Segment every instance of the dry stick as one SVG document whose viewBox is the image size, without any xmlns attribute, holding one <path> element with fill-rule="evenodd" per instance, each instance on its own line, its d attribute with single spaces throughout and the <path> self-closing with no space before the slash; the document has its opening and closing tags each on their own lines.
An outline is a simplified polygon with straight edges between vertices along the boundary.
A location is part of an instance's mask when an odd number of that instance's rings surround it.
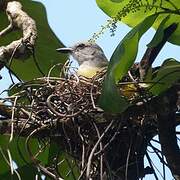
<svg viewBox="0 0 180 180">
<path fill-rule="evenodd" d="M 7 149 L 7 155 L 8 153 L 10 167 L 11 175 L 15 174 L 14 173 L 13 162 L 11 154 L 9 149 Z"/>
<path fill-rule="evenodd" d="M 88 105 L 87 101 L 86 103 L 82 109 L 77 112 L 75 112 L 75 113 L 70 115 L 64 114 L 61 113 L 56 111 L 51 104 L 51 98 L 57 95 L 51 94 L 47 99 L 46 103 L 47 103 L 48 108 L 55 114 L 59 117 L 64 118 L 64 117 L 68 118 L 77 116 L 79 114 L 84 111 L 84 110 Z M 60 122 L 65 122 L 62 120 L 60 120 Z"/>
<path fill-rule="evenodd" d="M 23 126 L 20 131 L 18 138 L 19 138 L 20 134 L 22 133 L 26 126 L 28 122 L 32 117 L 32 110 L 29 114 L 29 116 L 23 125 Z M 34 98 L 31 103 L 31 107 L 32 107 L 34 103 Z M 21 111 L 24 112 L 24 111 L 25 110 Z M 23 109 L 22 107 L 21 110 Z"/>
<path fill-rule="evenodd" d="M 81 180 L 83 176 L 84 172 L 85 173 L 87 165 L 86 167 L 85 165 L 85 167 L 80 175 L 77 180 Z"/>
<path fill-rule="evenodd" d="M 161 107 L 165 112 L 160 112 L 158 115 L 158 120 L 159 136 L 161 144 L 162 150 L 162 152 L 165 156 L 170 169 L 171 169 L 173 175 L 175 179 L 180 179 L 180 151 L 179 147 L 177 143 L 177 139 L 175 129 L 175 113 L 170 111 L 168 112 L 167 108 Z"/>
<path fill-rule="evenodd" d="M 2 157 L 10 168 L 11 168 L 11 164 L 10 163 L 6 157 L 6 156 L 3 151 L 1 147 L 0 148 L 0 152 L 2 156 Z M 16 174 L 19 180 L 21 180 L 21 179 L 20 175 L 16 169 L 13 169 L 13 170 Z"/>
<path fill-rule="evenodd" d="M 62 63 L 58 63 L 58 64 L 53 65 L 50 69 L 47 75 L 47 76 L 48 77 L 43 77 L 43 80 L 46 78 L 48 79 L 46 80 L 48 85 L 51 87 L 53 86 L 51 85 L 50 81 L 52 77 L 51 78 L 51 73 L 53 70 L 54 69 L 58 66 L 62 66 Z M 42 79 L 41 77 L 40 79 Z M 60 77 L 61 77 L 61 76 L 60 75 Z M 59 78 L 58 77 L 58 79 L 59 79 Z"/>
<path fill-rule="evenodd" d="M 153 173 L 156 180 L 158 180 L 158 177 L 154 169 L 153 165 L 149 156 L 147 152 L 146 153 L 146 157 L 148 161 L 151 168 L 152 170 L 153 168 Z"/>
<path fill-rule="evenodd" d="M 15 97 L 14 103 L 12 109 L 11 123 L 11 133 L 9 141 L 9 143 L 13 140 L 13 136 L 14 132 L 13 133 L 14 129 L 14 124 L 13 120 L 15 116 L 15 108 L 17 101 L 18 97 Z"/>
<path fill-rule="evenodd" d="M 114 141 L 119 132 L 119 130 L 121 127 L 122 122 L 121 124 L 120 122 L 116 131 L 109 141 L 109 142 L 105 144 L 102 150 L 100 150 L 94 154 L 96 156 L 102 153 L 106 150 L 106 148 L 110 147 L 109 146 L 113 141 L 113 139 Z"/>
<path fill-rule="evenodd" d="M 69 151 L 71 155 L 72 153 L 72 147 L 70 141 L 69 142 L 70 137 L 69 137 L 65 128 L 65 124 L 63 123 L 62 122 L 62 127 L 64 134 L 64 135 L 66 139 L 66 141 L 69 147 Z"/>
<path fill-rule="evenodd" d="M 83 168 L 84 170 L 85 160 L 85 151 L 84 138 L 81 133 L 81 130 L 79 125 L 78 128 L 78 135 L 79 135 L 82 142 L 82 156 L 81 167 L 82 171 L 81 169 L 81 174 L 84 172 Z"/>
<path fill-rule="evenodd" d="M 94 154 L 94 153 L 96 150 L 99 144 L 104 136 L 110 128 L 114 122 L 114 120 L 111 121 L 111 122 L 102 134 L 94 146 L 89 156 L 87 166 L 86 175 L 86 179 L 89 180 L 90 171 L 92 158 Z"/>
<path fill-rule="evenodd" d="M 162 151 L 161 151 L 153 146 L 150 142 L 149 145 L 153 150 L 159 159 L 160 161 L 161 162 L 168 167 L 168 165 L 158 153 L 158 152 L 162 154 Z"/>
<path fill-rule="evenodd" d="M 103 180 L 103 156 L 101 153 L 100 158 L 100 180 Z M 93 123 L 93 124 L 97 133 L 98 137 L 99 139 L 100 137 L 100 133 L 98 129 L 98 128 L 94 122 Z M 102 143 L 101 141 L 100 143 L 100 150 L 101 152 L 103 148 Z"/>
<path fill-rule="evenodd" d="M 131 141 L 128 151 L 126 162 L 125 175 L 125 180 L 128 180 L 128 173 L 129 161 L 131 152 L 132 144 L 132 138 Z"/>
<path fill-rule="evenodd" d="M 8 70 L 10 74 L 11 82 L 12 80 L 12 75 L 11 75 L 12 73 L 14 77 L 15 75 L 15 77 L 18 81 L 22 83 L 23 82 L 18 76 L 12 69 L 9 69 L 11 68 L 6 65 L 3 66 L 6 67 Z M 14 82 L 13 84 L 15 84 Z M 0 67 L 0 69 L 1 69 L 1 68 Z"/>
<path fill-rule="evenodd" d="M 165 44 L 168 40 L 171 35 L 173 34 L 176 29 L 178 25 L 177 23 L 173 23 L 164 30 L 164 34 L 163 38 L 161 42 L 158 43 L 156 47 L 153 47 L 147 48 L 146 52 L 145 52 L 143 57 L 141 61 L 140 60 L 139 68 L 140 78 L 142 81 L 145 77 L 148 71 L 152 64 L 155 60 L 157 56 Z"/>
<path fill-rule="evenodd" d="M 163 168 L 163 180 L 166 180 L 166 173 L 165 168 L 165 164 L 164 163 L 162 164 Z M 164 155 L 162 153 L 162 158 L 164 162 Z"/>
<path fill-rule="evenodd" d="M 37 68 L 43 77 L 44 75 L 45 77 L 45 74 L 38 63 L 38 61 L 35 54 L 35 49 L 32 45 L 32 53 L 34 62 Z"/>
<path fill-rule="evenodd" d="M 11 73 L 13 72 L 10 70 L 12 63 L 12 61 L 16 52 L 18 48 L 22 42 L 19 42 L 19 44 L 17 44 L 12 53 L 9 60 L 8 59 L 9 65 L 7 66 L 6 64 L 6 68 L 8 68 L 9 73 L 12 83 L 15 84 Z M 14 74 L 18 80 L 19 80 L 18 76 L 15 74 Z M 21 79 L 20 82 L 22 82 Z"/>
<path fill-rule="evenodd" d="M 35 156 L 34 158 L 32 151 L 31 153 L 31 148 L 29 144 L 29 142 L 31 138 L 32 137 L 39 131 L 43 129 L 49 127 L 46 125 L 44 126 L 43 126 L 39 128 L 38 128 L 31 132 L 29 136 L 28 136 L 26 140 L 26 144 L 27 150 L 31 158 L 35 165 L 37 165 L 40 169 L 42 171 L 47 175 L 53 179 L 56 180 L 63 180 L 62 178 L 58 177 L 51 172 L 49 171 L 39 163 L 37 159 L 35 159 Z"/>
<path fill-rule="evenodd" d="M 14 51 L 15 53 L 15 57 L 18 59 L 25 59 L 29 58 L 31 54 L 28 52 L 30 52 L 27 46 L 29 44 L 32 46 L 34 46 L 37 38 L 37 30 L 35 21 L 24 11 L 22 9 L 22 5 L 20 2 L 14 1 L 12 1 L 7 3 L 6 12 L 7 15 L 10 23 L 9 26 L 0 32 L 0 37 L 4 35 L 5 35 L 11 31 L 16 28 L 22 31 L 23 35 L 23 37 L 18 40 L 16 40 L 5 46 L 0 46 L 0 61 L 1 63 L 0 68 L 1 70 L 2 66 L 8 63 L 9 59 L 13 53 Z"/>
<path fill-rule="evenodd" d="M 153 141 L 159 144 L 161 143 L 157 140 L 153 139 L 150 140 Z"/>
</svg>

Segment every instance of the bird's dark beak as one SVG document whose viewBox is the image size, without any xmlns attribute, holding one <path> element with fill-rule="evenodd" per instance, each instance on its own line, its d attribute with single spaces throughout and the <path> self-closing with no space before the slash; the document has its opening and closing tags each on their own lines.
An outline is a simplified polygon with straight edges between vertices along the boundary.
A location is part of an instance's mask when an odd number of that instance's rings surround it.
<svg viewBox="0 0 180 180">
<path fill-rule="evenodd" d="M 60 48 L 56 49 L 56 51 L 64 53 L 70 53 L 74 50 L 71 48 L 66 47 L 64 48 Z"/>
</svg>

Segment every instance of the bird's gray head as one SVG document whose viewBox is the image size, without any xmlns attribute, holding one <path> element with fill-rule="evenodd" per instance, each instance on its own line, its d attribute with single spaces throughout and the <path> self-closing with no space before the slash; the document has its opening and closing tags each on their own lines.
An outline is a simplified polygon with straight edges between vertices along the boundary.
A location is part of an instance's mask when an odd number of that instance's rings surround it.
<svg viewBox="0 0 180 180">
<path fill-rule="evenodd" d="M 99 60 L 101 62 L 100 66 L 106 66 L 108 62 L 108 61 L 105 55 L 104 54 L 103 49 L 102 51 L 101 47 L 94 43 L 86 42 L 80 42 L 69 48 L 60 48 L 56 50 L 60 52 L 68 53 L 73 56 L 73 58 L 77 60 L 80 66 L 83 63 L 88 62 L 93 63 L 97 66 L 99 64 Z"/>
</svg>

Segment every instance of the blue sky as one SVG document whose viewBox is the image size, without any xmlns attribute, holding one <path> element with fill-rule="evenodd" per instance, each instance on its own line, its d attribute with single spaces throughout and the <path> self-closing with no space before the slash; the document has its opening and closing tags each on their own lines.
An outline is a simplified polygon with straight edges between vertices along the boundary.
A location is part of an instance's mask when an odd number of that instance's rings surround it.
<svg viewBox="0 0 180 180">
<path fill-rule="evenodd" d="M 79 41 L 86 40 L 90 39 L 94 33 L 98 32 L 103 24 L 104 25 L 109 17 L 104 14 L 97 6 L 95 0 L 61 0 L 63 1 L 57 0 L 38 0 L 46 6 L 49 23 L 51 27 L 57 36 L 66 46 L 70 46 Z M 130 28 L 123 24 L 119 23 L 117 30 L 114 37 L 111 37 L 108 30 L 96 41 L 103 49 L 109 60 L 115 48 L 125 35 L 130 29 Z M 159 55 L 157 59 L 153 65 L 159 65 L 166 59 L 172 57 L 178 59 L 180 56 L 180 47 L 175 46 L 169 43 L 167 43 Z M 136 60 L 140 60 L 146 48 L 146 44 L 150 41 L 155 31 L 151 29 L 144 35 L 140 42 L 138 55 Z M 3 89 L 8 87 L 11 82 L 7 71 L 3 70 L 2 74 L 3 78 L 2 82 L 3 84 Z M 154 176 L 147 176 L 144 180 L 154 180 Z M 158 161 L 154 156 L 155 162 L 159 168 Z M 168 172 L 168 180 L 171 179 Z M 0 86 L 0 92 L 2 90 Z"/>
<path fill-rule="evenodd" d="M 55 0 L 51 1 L 47 0 L 38 0 L 44 3 L 47 9 L 48 16 L 49 22 L 53 30 L 59 38 L 66 46 L 70 46 L 78 41 L 86 40 L 92 37 L 93 33 L 98 32 L 100 29 L 101 25 L 104 25 L 109 17 L 104 14 L 97 6 L 95 0 L 87 0 L 89 1 L 81 0 L 74 0 L 76 1 L 68 0 L 63 1 Z M 101 36 L 96 42 L 103 48 L 106 55 L 109 59 L 112 54 L 115 48 L 121 40 L 130 29 L 128 26 L 119 23 L 115 36 L 111 37 L 108 29 L 105 34 Z M 167 59 L 165 58 L 173 57 L 178 59 L 180 55 L 180 47 L 175 46 L 169 43 L 167 43 L 160 54 L 155 63 L 157 65 L 161 64 L 162 60 Z M 150 29 L 144 36 L 140 42 L 139 51 L 137 59 L 141 58 L 144 51 L 145 51 L 146 45 L 151 39 L 154 33 L 154 30 Z"/>
</svg>

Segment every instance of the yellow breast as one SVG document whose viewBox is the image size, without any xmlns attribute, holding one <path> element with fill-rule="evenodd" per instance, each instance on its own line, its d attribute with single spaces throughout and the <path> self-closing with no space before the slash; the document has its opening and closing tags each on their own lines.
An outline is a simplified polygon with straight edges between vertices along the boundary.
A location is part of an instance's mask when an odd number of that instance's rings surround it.
<svg viewBox="0 0 180 180">
<path fill-rule="evenodd" d="M 97 67 L 86 65 L 81 65 L 78 69 L 77 74 L 81 76 L 88 77 L 86 78 L 91 78 L 97 74 L 97 72 L 103 71 L 102 70 L 106 67 Z"/>
</svg>

